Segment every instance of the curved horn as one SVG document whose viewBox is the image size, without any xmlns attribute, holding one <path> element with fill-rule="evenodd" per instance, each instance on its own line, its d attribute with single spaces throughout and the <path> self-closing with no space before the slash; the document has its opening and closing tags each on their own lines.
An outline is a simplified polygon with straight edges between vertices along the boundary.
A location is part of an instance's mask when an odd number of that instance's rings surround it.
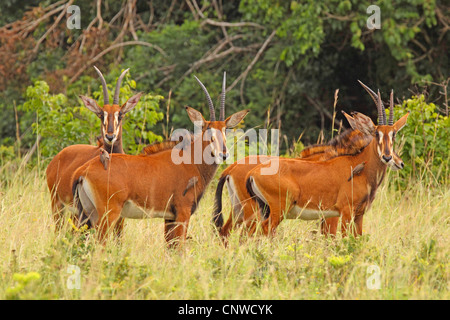
<svg viewBox="0 0 450 320">
<path fill-rule="evenodd" d="M 122 80 L 125 75 L 129 70 L 129 68 L 125 70 L 124 70 L 120 76 L 119 77 L 116 84 L 113 101 L 113 105 L 115 105 L 119 104 L 119 97 L 121 84 Z"/>
<path fill-rule="evenodd" d="M 226 72 L 224 72 L 223 80 L 221 97 L 220 106 L 220 114 L 219 121 L 224 121 L 225 119 L 225 104 L 226 86 Z"/>
<path fill-rule="evenodd" d="M 373 100 L 376 106 L 378 106 L 378 95 L 368 87 L 359 80 L 357 80 L 362 86 L 369 94 Z"/>
<path fill-rule="evenodd" d="M 109 96 L 106 82 L 100 70 L 95 66 L 94 67 L 94 68 L 98 74 L 100 78 L 102 84 L 103 92 L 104 101 L 104 105 L 109 105 Z"/>
<path fill-rule="evenodd" d="M 384 106 L 381 100 L 379 89 L 377 94 L 359 80 L 358 81 L 369 94 L 375 103 L 377 107 L 378 115 L 378 125 L 382 125 L 386 123 L 386 118 L 385 113 Z"/>
<path fill-rule="evenodd" d="M 391 126 L 393 125 L 394 107 L 394 101 L 393 90 L 391 90 L 390 99 L 389 116 L 388 125 Z"/>
<path fill-rule="evenodd" d="M 197 80 L 204 92 L 207 100 L 210 112 L 210 121 L 215 121 L 215 115 L 214 106 L 211 98 L 206 88 L 199 79 L 195 76 L 193 77 Z"/>
<path fill-rule="evenodd" d="M 380 96 L 380 92 L 378 89 L 378 102 L 377 106 L 378 112 L 378 124 L 381 125 L 385 125 L 386 123 L 386 117 L 383 103 Z"/>
</svg>

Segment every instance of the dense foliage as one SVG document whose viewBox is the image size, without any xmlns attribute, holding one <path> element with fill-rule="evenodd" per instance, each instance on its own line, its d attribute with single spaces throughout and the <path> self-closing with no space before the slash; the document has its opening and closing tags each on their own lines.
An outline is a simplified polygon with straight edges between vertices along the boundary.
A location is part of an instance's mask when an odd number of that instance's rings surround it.
<svg viewBox="0 0 450 320">
<path fill-rule="evenodd" d="M 0 7 L 0 222 L 3 231 L 0 240 L 0 299 L 214 299 L 218 300 L 269 299 L 450 299 L 450 251 L 448 232 L 450 121 L 448 115 L 449 99 L 450 3 L 443 0 L 295 0 L 121 0 L 1 0 Z M 322 237 L 317 221 L 284 220 L 273 237 L 247 237 L 238 229 L 232 233 L 226 248 L 211 227 L 211 216 L 218 179 L 214 179 L 204 194 L 189 225 L 188 238 L 181 250 L 167 250 L 161 219 L 127 219 L 122 239 L 101 245 L 95 239 L 95 230 L 77 227 L 71 219 L 58 231 L 51 217 L 50 198 L 44 176 L 46 163 L 63 147 L 76 143 L 95 143 L 101 127 L 95 115 L 84 106 L 78 95 L 90 96 L 103 105 L 102 89 L 94 65 L 102 71 L 108 84 L 110 99 L 118 77 L 125 68 L 131 68 L 121 87 L 121 103 L 138 92 L 145 92 L 139 103 L 123 120 L 123 144 L 127 153 L 138 154 L 143 145 L 167 137 L 173 128 L 193 128 L 184 110 L 185 104 L 198 109 L 207 117 L 209 109 L 193 74 L 202 79 L 218 106 L 223 71 L 227 72 L 227 115 L 244 108 L 252 109 L 239 128 L 281 128 L 281 156 L 294 157 L 308 144 L 331 138 L 346 126 L 339 110 L 363 112 L 376 121 L 376 110 L 372 101 L 356 80 L 360 80 L 375 90 L 379 88 L 385 102 L 392 87 L 395 91 L 395 120 L 409 112 L 407 125 L 396 135 L 396 149 L 406 165 L 402 171 L 387 170 L 388 179 L 377 190 L 376 200 L 364 217 L 363 237 Z M 80 7 L 81 29 L 69 29 L 65 24 L 71 16 L 66 10 L 71 4 Z M 366 24 L 373 12 L 366 11 L 371 4 L 380 7 L 381 29 L 370 30 Z M 243 146 L 246 151 L 262 147 L 260 142 Z M 224 200 L 223 212 L 231 213 L 232 203 Z M 379 287 L 371 287 L 374 278 Z"/>
<path fill-rule="evenodd" d="M 355 80 L 359 79 L 374 89 L 380 88 L 383 97 L 387 99 L 389 90 L 394 87 L 396 98 L 407 101 L 413 96 L 427 96 L 423 104 L 435 106 L 433 112 L 423 114 L 405 101 L 403 106 L 420 112 L 414 119 L 425 117 L 430 124 L 436 119 L 443 119 L 443 125 L 448 124 L 448 112 L 449 42 L 450 7 L 446 2 L 430 0 L 379 1 L 381 28 L 370 30 L 366 24 L 372 13 L 366 10 L 373 2 L 356 0 L 296 1 L 258 0 L 224 1 L 217 0 L 127 1 L 91 1 L 85 0 L 37 1 L 9 0 L 3 3 L 0 33 L 0 106 L 3 116 L 0 122 L 0 137 L 4 154 L 13 153 L 7 146 L 21 147 L 25 151 L 35 143 L 37 131 L 27 129 L 38 120 L 48 123 L 42 135 L 63 137 L 60 142 L 44 142 L 44 152 L 49 156 L 78 136 L 86 143 L 92 141 L 98 127 L 89 113 L 81 107 L 78 95 L 100 85 L 92 66 L 96 65 L 106 74 L 108 83 L 113 83 L 122 68 L 129 68 L 137 87 L 127 85 L 124 90 L 145 91 L 152 104 L 142 104 L 154 112 L 159 108 L 168 113 L 167 122 L 148 126 L 154 133 L 148 133 L 140 127 L 128 128 L 135 134 L 128 138 L 151 142 L 159 135 L 166 135 L 171 128 L 188 127 L 190 123 L 181 107 L 189 105 L 207 114 L 205 99 L 193 76 L 198 76 L 205 84 L 214 100 L 218 102 L 223 71 L 227 71 L 227 114 L 244 107 L 252 109 L 244 126 L 282 128 L 282 151 L 291 149 L 300 136 L 303 144 L 315 143 L 319 137 L 330 138 L 332 124 L 336 128 L 342 118 L 339 110 L 357 110 L 376 118 L 376 111 L 369 97 Z M 65 11 L 71 4 L 79 6 L 81 13 L 81 29 L 67 29 L 66 22 L 70 15 Z M 405 143 L 406 153 L 418 164 L 417 152 L 423 147 L 429 154 L 430 145 L 423 146 L 424 138 Z M 431 125 L 423 136 L 432 135 L 438 146 L 445 147 Z M 49 87 L 34 99 L 32 90 L 43 90 L 43 84 L 44 80 Z M 132 115 L 137 121 L 142 116 L 142 108 L 136 108 Z M 333 104 L 335 89 L 339 89 L 339 100 L 334 110 Z M 152 121 L 162 120 L 162 114 L 152 114 Z M 82 130 L 81 135 L 71 135 L 72 130 Z M 101 101 L 100 91 L 94 91 L 95 98 Z M 53 111 L 44 115 L 48 108 Z"/>
<path fill-rule="evenodd" d="M 18 109 L 36 114 L 36 121 L 32 124 L 33 132 L 42 138 L 40 150 L 44 157 L 50 157 L 59 152 L 63 146 L 82 143 L 95 143 L 96 137 L 100 136 L 100 129 L 94 132 L 94 128 L 100 128 L 98 117 L 92 112 L 85 108 L 80 99 L 79 105 L 72 107 L 67 105 L 67 97 L 63 94 L 53 95 L 49 93 L 49 87 L 45 81 L 36 81 L 34 85 L 29 87 L 26 92 L 27 101 Z M 133 111 L 126 115 L 123 122 L 123 138 L 124 148 L 127 153 L 136 154 L 140 152 L 144 141 L 162 140 L 162 137 L 155 134 L 150 130 L 157 122 L 163 118 L 163 114 L 159 110 L 159 101 L 164 97 L 147 94 L 142 97 Z M 122 86 L 121 91 L 122 105 L 131 95 L 131 89 L 137 85 L 132 79 L 127 84 Z M 91 94 L 98 101 L 102 101 L 102 91 L 101 87 L 97 90 Z M 109 100 L 112 101 L 112 93 Z"/>
<path fill-rule="evenodd" d="M 404 101 L 393 110 L 396 118 L 403 116 L 406 112 L 410 112 L 408 119 L 408 125 L 403 128 L 401 132 L 400 144 L 402 151 L 402 158 L 407 159 L 407 166 L 398 173 L 404 177 L 412 176 L 422 179 L 426 179 L 433 183 L 449 183 L 449 159 L 450 141 L 449 137 L 450 131 L 450 117 L 439 114 L 435 104 L 425 102 L 425 97 L 422 95 Z"/>
</svg>

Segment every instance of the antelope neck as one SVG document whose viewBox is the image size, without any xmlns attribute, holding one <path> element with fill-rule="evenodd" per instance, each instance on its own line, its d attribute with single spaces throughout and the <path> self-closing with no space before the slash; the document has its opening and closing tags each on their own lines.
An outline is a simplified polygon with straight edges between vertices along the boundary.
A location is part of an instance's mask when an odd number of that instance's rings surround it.
<svg viewBox="0 0 450 320">
<path fill-rule="evenodd" d="M 203 134 L 192 139 L 191 143 L 187 146 L 183 152 L 189 152 L 191 155 L 191 165 L 196 166 L 199 173 L 205 186 L 211 181 L 215 174 L 218 166 L 214 161 L 212 164 L 208 164 L 203 161 L 203 153 L 205 149 L 210 143 L 207 141 L 203 141 Z M 201 149 L 196 150 L 195 145 L 197 143 L 201 143 Z M 195 158 L 202 159 L 201 163 L 195 163 Z"/>
<path fill-rule="evenodd" d="M 366 161 L 364 169 L 367 178 L 370 184 L 374 184 L 377 186 L 381 183 L 384 178 L 385 173 L 387 165 L 382 162 L 379 156 L 377 149 L 377 139 L 373 139 L 363 150 L 357 157 L 358 158 L 354 166 L 355 166 L 364 161 Z"/>
<path fill-rule="evenodd" d="M 104 140 L 102 148 L 106 150 L 109 153 L 124 153 L 123 148 L 122 141 L 121 137 L 118 137 L 114 143 L 113 145 L 107 144 Z"/>
</svg>

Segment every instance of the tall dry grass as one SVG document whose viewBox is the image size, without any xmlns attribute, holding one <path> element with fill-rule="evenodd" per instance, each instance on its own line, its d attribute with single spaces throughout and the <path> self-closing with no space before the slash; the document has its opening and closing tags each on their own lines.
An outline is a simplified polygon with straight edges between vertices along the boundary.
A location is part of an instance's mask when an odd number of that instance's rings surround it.
<svg viewBox="0 0 450 320">
<path fill-rule="evenodd" d="M 127 220 L 122 241 L 111 241 L 104 247 L 96 243 L 92 233 L 72 232 L 69 223 L 59 232 L 55 232 L 50 209 L 50 200 L 43 171 L 38 168 L 14 170 L 7 164 L 2 167 L 2 179 L 0 193 L 0 299 L 449 299 L 450 259 L 449 229 L 450 223 L 449 205 L 450 189 L 446 186 L 430 188 L 422 181 L 413 181 L 406 190 L 397 190 L 395 184 L 396 174 L 391 172 L 379 190 L 372 207 L 365 215 L 364 236 L 357 238 L 326 239 L 317 233 L 319 223 L 291 220 L 282 222 L 274 238 L 256 237 L 248 239 L 237 231 L 232 233 L 229 247 L 225 249 L 213 231 L 211 217 L 216 178 L 208 189 L 190 223 L 188 241 L 180 250 L 168 250 L 163 240 L 163 220 Z M 69 266 L 77 266 L 80 271 L 80 289 L 70 289 L 68 282 L 73 274 L 68 273 Z M 372 265 L 380 269 L 379 289 L 370 289 L 371 271 Z M 225 197 L 225 212 L 229 211 L 229 203 Z"/>
</svg>

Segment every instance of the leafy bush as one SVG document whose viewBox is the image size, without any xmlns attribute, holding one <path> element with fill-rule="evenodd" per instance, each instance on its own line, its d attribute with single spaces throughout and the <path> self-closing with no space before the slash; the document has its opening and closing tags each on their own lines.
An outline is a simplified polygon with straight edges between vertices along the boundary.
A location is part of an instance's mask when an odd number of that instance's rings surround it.
<svg viewBox="0 0 450 320">
<path fill-rule="evenodd" d="M 400 177 L 421 178 L 430 179 L 431 182 L 448 183 L 450 142 L 449 137 L 450 120 L 448 116 L 440 114 L 437 107 L 434 103 L 426 103 L 424 95 L 419 95 L 403 101 L 401 105 L 394 106 L 394 119 L 398 119 L 402 116 L 409 112 L 407 124 L 400 132 L 401 136 L 396 139 L 400 142 L 401 150 L 401 157 L 405 163 L 405 168 L 399 171 Z"/>
<path fill-rule="evenodd" d="M 36 81 L 33 86 L 28 87 L 26 93 L 26 101 L 18 109 L 36 113 L 36 119 L 32 126 L 34 133 L 41 136 L 40 149 L 41 154 L 45 157 L 53 156 L 65 147 L 74 144 L 90 144 L 95 143 L 96 138 L 100 133 L 100 123 L 98 117 L 84 106 L 80 98 L 78 106 L 71 107 L 67 105 L 68 99 L 64 94 L 50 94 L 48 84 L 44 81 Z M 163 114 L 159 109 L 159 102 L 164 98 L 160 95 L 144 94 L 133 111 L 127 114 L 123 122 L 123 138 L 124 148 L 127 153 L 135 154 L 140 152 L 144 144 L 153 142 L 157 140 L 162 140 L 161 136 L 154 134 L 150 129 L 159 121 L 163 119 Z M 136 83 L 127 76 L 121 89 L 121 99 L 123 103 L 132 96 Z M 92 96 L 100 104 L 103 99 L 101 85 L 98 90 L 93 92 Z M 110 93 L 110 101 L 112 101 L 112 93 Z"/>
</svg>

